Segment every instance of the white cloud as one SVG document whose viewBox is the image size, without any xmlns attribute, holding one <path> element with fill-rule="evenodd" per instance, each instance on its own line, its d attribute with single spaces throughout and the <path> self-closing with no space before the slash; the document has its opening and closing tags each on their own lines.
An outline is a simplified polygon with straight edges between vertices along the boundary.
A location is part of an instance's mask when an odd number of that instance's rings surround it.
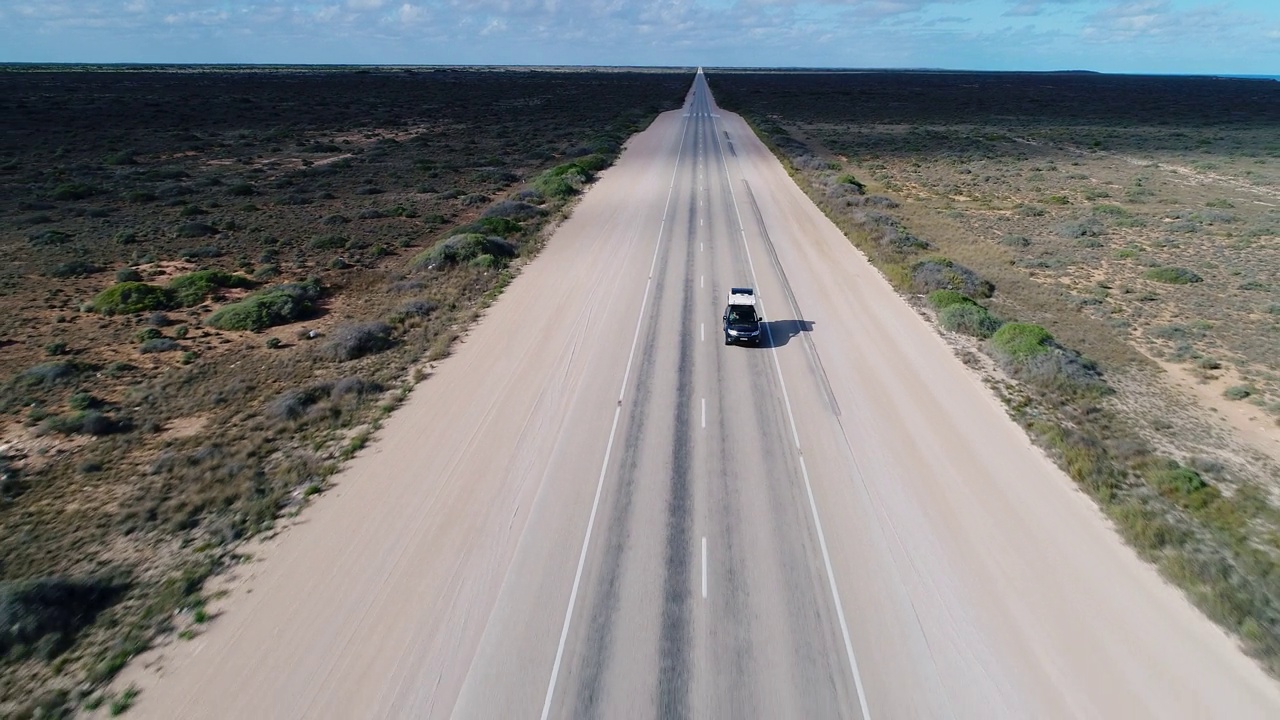
<svg viewBox="0 0 1280 720">
<path fill-rule="evenodd" d="M 422 23 L 429 19 L 430 13 L 421 6 L 408 3 L 404 3 L 395 13 L 396 18 L 402 25 L 413 25 Z"/>
<path fill-rule="evenodd" d="M 199 10 L 180 13 L 172 13 L 163 17 L 163 22 L 169 25 L 180 26 L 185 25 L 210 26 L 224 24 L 231 17 L 227 11 L 209 10 Z"/>
<path fill-rule="evenodd" d="M 1254 19 L 1223 6 L 1203 6 L 1186 10 L 1175 10 L 1168 0 L 1141 0 L 1119 4 L 1102 10 L 1086 18 L 1082 36 L 1087 40 L 1100 43 L 1126 43 L 1140 41 L 1189 43 L 1202 45 L 1213 42 L 1228 42 L 1239 35 L 1253 24 Z"/>
</svg>

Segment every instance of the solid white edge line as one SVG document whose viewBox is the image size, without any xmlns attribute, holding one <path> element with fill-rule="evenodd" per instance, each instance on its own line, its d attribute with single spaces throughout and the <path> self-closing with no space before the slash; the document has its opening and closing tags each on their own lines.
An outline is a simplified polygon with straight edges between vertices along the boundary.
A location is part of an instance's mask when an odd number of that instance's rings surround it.
<svg viewBox="0 0 1280 720">
<path fill-rule="evenodd" d="M 541 720 L 547 720 L 552 702 L 578 592 L 605 478 L 619 421 L 622 403 L 637 347 L 657 259 L 662 243 L 662 238 L 674 188 L 674 180 L 678 171 L 687 132 L 687 120 L 682 123 L 681 137 L 671 183 L 665 205 L 655 248 L 630 350 L 606 450 L 597 482 L 597 486 L 576 570 L 574 579 L 541 715 Z"/>
<path fill-rule="evenodd" d="M 858 695 L 860 707 L 864 720 L 871 720 L 863 684 L 853 649 L 847 622 L 845 617 L 826 542 L 800 443 L 796 423 L 778 358 L 777 349 L 772 340 L 772 335 L 766 326 L 771 352 L 782 392 L 797 451 L 823 558 L 824 565 L 842 633 L 843 641 Z M 758 289 L 759 285 L 740 212 L 728 167 L 720 132 L 715 132 L 722 166 L 727 180 L 753 282 Z M 763 316 L 763 300 L 758 300 Z"/>
</svg>

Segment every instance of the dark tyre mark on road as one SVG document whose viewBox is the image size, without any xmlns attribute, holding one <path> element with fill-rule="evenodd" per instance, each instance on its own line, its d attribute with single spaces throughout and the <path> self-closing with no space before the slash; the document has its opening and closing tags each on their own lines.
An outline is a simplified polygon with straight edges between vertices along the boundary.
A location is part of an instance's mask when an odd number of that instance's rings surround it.
<svg viewBox="0 0 1280 720">
<path fill-rule="evenodd" d="M 655 310 L 646 318 L 644 333 L 637 350 L 640 354 L 635 386 L 627 413 L 626 429 L 618 469 L 618 479 L 608 522 L 604 525 L 605 537 L 597 603 L 592 606 L 587 628 L 586 645 L 579 668 L 581 678 L 574 717 L 593 718 L 601 716 L 599 705 L 604 698 L 603 682 L 612 652 L 613 629 L 618 602 L 618 590 L 628 542 L 641 441 L 644 437 L 656 367 L 655 348 L 659 346 L 658 335 L 662 327 Z M 672 232 L 668 230 L 665 237 L 660 238 L 661 247 L 656 265 L 652 308 L 660 308 L 666 293 L 666 270 L 672 251 Z"/>
<path fill-rule="evenodd" d="M 690 626 L 691 577 L 693 498 L 690 480 L 691 448 L 690 421 L 693 374 L 693 348 L 695 303 L 692 272 L 687 272 L 682 291 L 676 390 L 676 410 L 672 441 L 671 480 L 669 489 L 663 588 L 663 605 L 659 651 L 660 665 L 658 681 L 658 716 L 662 718 L 684 718 L 689 716 L 689 685 L 691 647 Z M 693 241 L 698 214 L 696 196 L 691 208 L 686 247 L 686 270 L 694 267 L 696 252 Z"/>
</svg>

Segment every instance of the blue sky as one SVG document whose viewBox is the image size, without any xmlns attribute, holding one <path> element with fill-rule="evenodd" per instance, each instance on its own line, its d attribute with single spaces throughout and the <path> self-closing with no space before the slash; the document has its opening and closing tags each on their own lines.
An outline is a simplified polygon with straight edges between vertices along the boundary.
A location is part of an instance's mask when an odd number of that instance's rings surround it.
<svg viewBox="0 0 1280 720">
<path fill-rule="evenodd" d="M 1108 72 L 1200 73 L 1280 75 L 1280 0 L 325 0 L 0 0 L 0 62 L 51 62 L 676 65 L 787 67 L 923 67 L 1003 70 L 1085 69 Z"/>
</svg>

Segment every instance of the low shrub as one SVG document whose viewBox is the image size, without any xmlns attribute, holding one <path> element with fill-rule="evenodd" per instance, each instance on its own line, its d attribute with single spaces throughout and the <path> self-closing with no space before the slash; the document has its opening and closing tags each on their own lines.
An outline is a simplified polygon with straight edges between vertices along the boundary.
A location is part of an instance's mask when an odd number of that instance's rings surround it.
<svg viewBox="0 0 1280 720">
<path fill-rule="evenodd" d="M 131 314 L 139 312 L 171 309 L 175 304 L 173 293 L 168 289 L 140 282 L 123 282 L 112 286 L 95 297 L 91 305 L 94 312 L 107 315 Z"/>
<path fill-rule="evenodd" d="M 974 300 L 960 292 L 950 289 L 934 290 L 928 294 L 927 299 L 928 303 L 936 310 L 941 310 L 948 307 L 956 305 L 971 305 L 976 304 Z"/>
<path fill-rule="evenodd" d="M 1019 248 L 1025 248 L 1031 246 L 1031 240 L 1024 236 L 1012 234 L 1006 234 L 999 240 L 1000 244 L 1010 247 Z"/>
<path fill-rule="evenodd" d="M 440 269 L 450 266 L 468 263 L 484 254 L 503 259 L 514 257 L 516 253 L 515 247 L 501 238 L 488 236 L 477 233 L 466 233 L 449 237 L 415 257 L 412 263 L 415 268 Z"/>
<path fill-rule="evenodd" d="M 222 249 L 217 246 L 209 245 L 184 248 L 178 252 L 183 259 L 190 261 L 198 259 L 207 259 L 221 257 L 223 253 Z"/>
<path fill-rule="evenodd" d="M 131 267 L 127 267 L 121 269 L 116 272 L 115 277 L 116 281 L 120 283 L 129 282 L 141 282 L 143 279 L 142 275 L 135 269 Z"/>
<path fill-rule="evenodd" d="M 428 316 L 438 309 L 437 303 L 424 299 L 416 299 L 407 302 L 400 307 L 396 314 L 407 317 L 424 317 Z"/>
<path fill-rule="evenodd" d="M 219 289 L 228 288 L 252 288 L 253 282 L 243 276 L 216 269 L 197 271 L 173 278 L 168 285 L 168 289 L 172 292 L 177 304 L 186 307 L 198 305 Z"/>
<path fill-rule="evenodd" d="M 347 242 L 347 238 L 340 235 L 331 234 L 314 237 L 308 244 L 308 248 L 312 250 L 333 250 L 345 248 Z"/>
<path fill-rule="evenodd" d="M 911 266 L 911 281 L 914 291 L 920 293 L 928 293 L 936 290 L 947 289 L 954 290 L 974 298 L 988 298 L 992 296 L 995 289 L 992 283 L 980 277 L 977 273 L 966 267 L 943 257 L 933 257 L 918 261 Z"/>
<path fill-rule="evenodd" d="M 1252 386 L 1248 385 L 1238 385 L 1227 388 L 1222 394 L 1226 399 L 1233 400 L 1243 400 L 1255 394 L 1257 389 Z"/>
<path fill-rule="evenodd" d="M 291 389 L 284 392 L 268 403 L 265 409 L 265 413 L 268 417 L 278 421 L 295 421 L 301 419 L 312 406 L 329 396 L 333 387 L 332 382 L 322 382 L 300 389 Z"/>
<path fill-rule="evenodd" d="M 459 234 L 477 234 L 495 236 L 506 238 L 520 233 L 523 229 L 520 223 L 508 218 L 500 217 L 484 217 L 478 220 L 458 228 L 454 233 Z"/>
<path fill-rule="evenodd" d="M 585 168 L 577 163 L 567 163 L 552 168 L 544 172 L 532 182 L 532 186 L 543 196 L 549 198 L 566 198 L 578 193 L 581 189 L 591 178 L 591 173 Z"/>
<path fill-rule="evenodd" d="M 1203 278 L 1189 269 L 1178 267 L 1165 266 L 1150 269 L 1144 273 L 1143 277 L 1148 280 L 1169 284 L 1189 284 L 1202 282 Z"/>
<path fill-rule="evenodd" d="M 842 174 L 837 180 L 838 183 L 851 186 L 855 188 L 859 194 L 865 193 L 865 184 L 857 179 L 853 174 Z"/>
<path fill-rule="evenodd" d="M 79 632 L 92 623 L 100 612 L 116 602 L 128 585 L 116 578 L 92 576 L 88 577 L 46 577 L 13 581 L 0 581 L 0 658 L 21 647 L 35 648 L 42 659 L 49 660 L 69 648 Z"/>
<path fill-rule="evenodd" d="M 218 230 L 210 224 L 199 222 L 190 222 L 179 226 L 175 231 L 177 236 L 184 238 L 205 237 L 218 234 Z"/>
<path fill-rule="evenodd" d="M 223 307 L 208 318 L 205 323 L 217 329 L 258 331 L 270 327 L 289 323 L 308 317 L 315 309 L 315 304 L 322 294 L 321 286 L 313 280 L 302 283 L 290 283 L 265 289 L 250 295 L 243 300 Z"/>
<path fill-rule="evenodd" d="M 391 347 L 393 343 L 391 326 L 384 322 L 375 321 L 349 324 L 340 326 L 334 329 L 320 349 L 320 354 L 327 359 L 338 361 L 347 361 L 382 351 Z"/>
<path fill-rule="evenodd" d="M 97 187 L 83 183 L 65 183 L 56 187 L 53 191 L 50 196 L 54 200 L 62 201 L 77 200 L 82 200 L 97 194 L 99 191 Z"/>
<path fill-rule="evenodd" d="M 82 411 L 93 409 L 101 405 L 101 401 L 90 393 L 84 391 L 80 391 L 72 394 L 68 400 L 68 404 L 73 410 Z"/>
<path fill-rule="evenodd" d="M 56 278 L 64 278 L 83 277 L 97 273 L 103 270 L 98 265 L 84 260 L 77 259 L 62 263 L 49 271 L 48 276 Z"/>
<path fill-rule="evenodd" d="M 597 173 L 609 167 L 613 161 L 608 155 L 600 153 L 594 153 L 576 159 L 573 163 L 578 165 L 591 174 Z"/>
<path fill-rule="evenodd" d="M 1089 238 L 1101 236 L 1106 233 L 1106 226 L 1097 218 L 1091 217 L 1065 222 L 1057 226 L 1057 233 L 1061 236 L 1067 238 Z"/>
<path fill-rule="evenodd" d="M 1147 477 L 1155 487 L 1166 494 L 1188 495 L 1208 487 L 1206 483 L 1198 472 L 1191 468 L 1172 463 L 1169 467 L 1161 468 L 1150 473 Z"/>
<path fill-rule="evenodd" d="M 348 376 L 334 383 L 330 392 L 330 400 L 337 401 L 349 396 L 361 397 L 382 392 L 384 388 L 381 384 L 355 376 Z"/>
<path fill-rule="evenodd" d="M 65 435 L 82 434 L 97 436 L 108 435 L 117 432 L 122 432 L 128 429 L 128 423 L 120 421 L 96 410 L 85 410 L 59 416 L 53 416 L 45 419 L 41 426 L 42 432 L 53 432 Z"/>
<path fill-rule="evenodd" d="M 74 378 L 82 368 L 76 363 L 69 361 L 53 361 L 39 364 L 27 369 L 18 375 L 15 379 L 16 384 L 24 387 L 51 386 L 68 379 Z"/>
<path fill-rule="evenodd" d="M 28 235 L 28 241 L 32 247 L 39 248 L 59 246 L 69 243 L 73 240 L 73 236 L 66 232 L 52 229 L 47 229 L 42 231 Z"/>
<path fill-rule="evenodd" d="M 1002 356 L 1016 363 L 1024 362 L 1038 355 L 1048 353 L 1052 346 L 1052 335 L 1041 326 L 1027 323 L 1009 323 L 1004 325 L 991 336 L 989 345 L 998 356 Z"/>
<path fill-rule="evenodd" d="M 172 339 L 161 337 L 155 337 L 144 340 L 141 344 L 140 352 L 148 354 L 152 353 L 169 352 L 181 349 L 180 343 Z"/>
<path fill-rule="evenodd" d="M 974 303 L 967 304 L 962 303 L 948 306 L 941 310 L 938 316 L 940 324 L 948 330 L 984 339 L 991 337 L 1002 326 L 1002 321 L 990 314 L 986 308 Z"/>
</svg>

